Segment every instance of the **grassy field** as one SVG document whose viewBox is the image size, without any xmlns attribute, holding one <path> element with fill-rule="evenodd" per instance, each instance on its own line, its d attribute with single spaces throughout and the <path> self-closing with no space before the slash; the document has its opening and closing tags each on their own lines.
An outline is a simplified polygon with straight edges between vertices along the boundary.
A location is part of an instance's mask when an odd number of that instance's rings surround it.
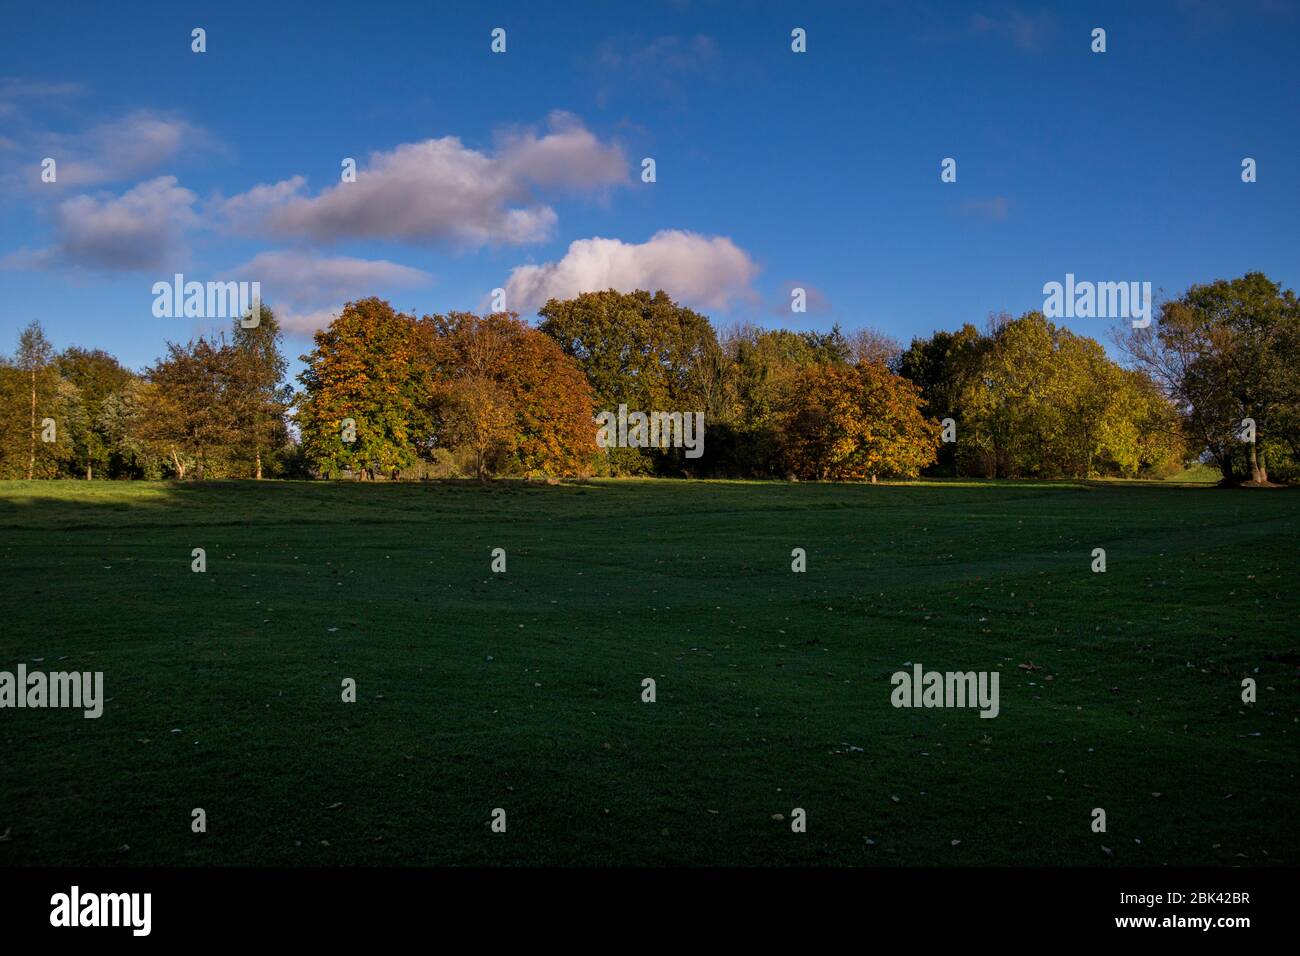
<svg viewBox="0 0 1300 956">
<path fill-rule="evenodd" d="M 1298 647 L 1300 494 L 1138 484 L 932 483 L 881 486 L 626 481 L 563 486 L 232 482 L 203 484 L 0 483 L 0 668 L 104 671 L 107 705 L 98 721 L 69 710 L 0 710 L 0 864 L 851 864 L 1271 865 L 1300 863 Z M 929 669 L 1001 672 L 1001 714 L 990 721 L 973 710 L 892 708 L 890 675 L 913 661 Z M 1242 677 L 1258 679 L 1259 703 L 1241 703 Z M 490 549 L 507 550 L 507 573 L 490 573 Z M 1092 548 L 1107 549 L 1107 573 L 1091 573 Z M 793 547 L 807 549 L 807 573 L 791 573 Z M 807 833 L 790 832 L 793 807 L 807 810 Z M 657 680 L 657 703 L 641 703 L 642 678 Z M 190 832 L 194 807 L 207 811 L 208 833 Z M 207 549 L 207 573 L 190 571 L 194 547 Z M 495 807 L 507 810 L 507 833 L 488 828 Z M 341 681 L 357 680 L 357 703 L 341 702 Z M 1090 831 L 1094 807 L 1108 813 L 1106 834 Z"/>
</svg>

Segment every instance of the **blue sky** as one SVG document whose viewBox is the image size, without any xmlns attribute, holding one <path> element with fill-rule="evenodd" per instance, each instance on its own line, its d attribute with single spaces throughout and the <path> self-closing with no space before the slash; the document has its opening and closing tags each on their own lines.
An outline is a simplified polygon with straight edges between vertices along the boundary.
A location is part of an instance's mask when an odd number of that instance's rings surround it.
<svg viewBox="0 0 1300 956">
<path fill-rule="evenodd" d="M 255 279 L 295 331 L 287 348 L 293 357 L 309 348 L 308 330 L 349 298 L 376 293 L 415 313 L 482 308 L 493 287 L 508 289 L 507 306 L 533 318 L 537 298 L 593 284 L 658 284 L 715 319 L 800 328 L 872 326 L 903 341 L 999 312 L 1042 308 L 1044 283 L 1065 278 L 1148 281 L 1174 295 L 1192 284 L 1261 269 L 1291 288 L 1297 284 L 1300 160 L 1296 122 L 1300 13 L 1295 2 L 991 3 L 539 2 L 515 3 L 7 3 L 0 14 L 0 347 L 11 352 L 18 328 L 38 318 L 56 346 L 102 346 L 137 368 L 209 324 L 152 315 L 152 285 L 182 271 L 188 280 Z M 1104 339 L 1107 320 L 1076 319 L 1066 325 Z M 791 314 L 788 289 L 809 289 L 809 312 Z M 357 159 L 358 182 L 340 183 L 342 158 Z M 1241 183 L 1242 157 L 1258 161 L 1258 182 Z M 1107 29 L 1107 53 L 1090 52 L 1092 28 Z M 957 159 L 957 183 L 940 182 L 942 158 Z M 57 183 L 39 181 L 43 157 L 58 162 Z M 192 28 L 207 30 L 207 53 L 191 53 Z M 490 52 L 492 28 L 506 29 L 507 53 Z M 807 53 L 790 51 L 792 28 L 807 30 Z M 641 159 L 654 157 L 658 181 L 641 183 Z"/>
</svg>

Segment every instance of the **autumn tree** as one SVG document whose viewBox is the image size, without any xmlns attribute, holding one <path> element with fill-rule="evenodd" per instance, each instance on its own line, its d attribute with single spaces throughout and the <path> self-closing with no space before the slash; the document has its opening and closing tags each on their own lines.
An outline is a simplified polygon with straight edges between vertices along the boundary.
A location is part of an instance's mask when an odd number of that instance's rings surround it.
<svg viewBox="0 0 1300 956">
<path fill-rule="evenodd" d="M 440 409 L 444 426 L 440 437 L 448 447 L 467 451 L 472 457 L 475 475 L 482 482 L 516 448 L 515 417 L 497 382 L 485 375 L 471 373 L 452 379 L 441 398 Z"/>
<path fill-rule="evenodd" d="M 315 333 L 313 351 L 301 357 L 307 366 L 298 378 L 305 388 L 296 398 L 297 422 L 306 459 L 318 473 L 333 477 L 344 471 L 373 478 L 377 470 L 394 475 L 415 464 L 430 446 L 432 385 L 428 334 L 411 315 L 395 312 L 389 303 L 374 297 L 348 303 L 330 326 Z"/>
<path fill-rule="evenodd" d="M 811 367 L 828 364 L 848 365 L 854 355 L 851 344 L 837 326 L 828 332 L 766 329 L 747 323 L 725 327 L 720 336 L 720 350 L 725 361 L 723 400 L 712 419 L 708 420 L 704 464 L 710 473 L 740 476 L 777 476 L 785 473 L 780 440 L 781 412 L 789 391 L 802 386 L 803 373 Z"/>
<path fill-rule="evenodd" d="M 132 439 L 152 447 L 168 459 L 177 478 L 184 479 L 188 473 L 201 480 L 213 472 L 218 476 L 229 471 L 230 458 L 241 437 L 236 414 L 231 348 L 223 342 L 201 337 L 186 344 L 167 342 L 167 354 L 145 372 L 147 387 L 140 392 L 129 431 Z"/>
<path fill-rule="evenodd" d="M 22 372 L 8 356 L 0 355 L 0 479 L 17 479 L 26 477 L 29 462 L 30 446 L 30 378 Z"/>
<path fill-rule="evenodd" d="M 436 442 L 444 446 L 472 448 L 479 478 L 489 470 L 540 476 L 581 476 L 590 473 L 596 449 L 592 389 L 577 363 L 551 339 L 508 312 L 481 317 L 464 312 L 424 319 L 432 335 L 427 351 L 432 379 Z"/>
<path fill-rule="evenodd" d="M 899 371 L 903 350 L 900 343 L 896 339 L 870 327 L 864 327 L 853 330 L 846 336 L 852 362 L 856 364 L 876 364 L 881 365 L 896 373 Z"/>
<path fill-rule="evenodd" d="M 919 388 L 876 362 L 864 362 L 856 365 L 828 364 L 810 366 L 802 371 L 800 387 L 789 390 L 780 414 L 781 442 L 789 469 L 798 477 L 825 480 L 866 480 L 913 477 L 934 461 L 940 435 L 939 424 L 922 416 Z"/>
</svg>

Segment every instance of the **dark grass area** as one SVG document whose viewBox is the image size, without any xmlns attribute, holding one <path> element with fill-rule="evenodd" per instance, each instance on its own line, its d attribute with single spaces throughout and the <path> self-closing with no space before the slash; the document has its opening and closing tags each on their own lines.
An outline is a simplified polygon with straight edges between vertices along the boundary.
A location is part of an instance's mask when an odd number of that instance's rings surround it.
<svg viewBox="0 0 1300 956">
<path fill-rule="evenodd" d="M 950 483 L 868 486 L 626 481 L 584 485 L 271 483 L 148 484 L 0 483 L 0 669 L 103 670 L 108 701 L 98 721 L 67 710 L 0 710 L 0 864 L 875 864 L 1262 865 L 1300 862 L 1297 493 L 1134 484 Z M 910 661 L 930 669 L 1001 671 L 1001 715 L 989 721 L 972 710 L 894 710 L 889 676 Z M 1241 704 L 1242 676 L 1258 678 L 1259 704 Z M 491 548 L 507 549 L 508 573 L 489 573 Z M 807 548 L 808 573 L 791 573 L 791 548 Z M 807 810 L 808 833 L 790 832 L 791 808 Z M 193 807 L 207 810 L 209 833 L 190 832 Z M 192 548 L 207 549 L 208 573 L 190 572 Z M 1092 548 L 1107 549 L 1108 573 L 1090 572 Z M 508 811 L 506 834 L 488 830 L 493 807 Z M 342 678 L 358 681 L 358 703 L 340 702 Z M 640 702 L 642 678 L 658 681 L 658 703 Z M 1108 833 L 1090 832 L 1092 808 L 1107 810 Z"/>
</svg>

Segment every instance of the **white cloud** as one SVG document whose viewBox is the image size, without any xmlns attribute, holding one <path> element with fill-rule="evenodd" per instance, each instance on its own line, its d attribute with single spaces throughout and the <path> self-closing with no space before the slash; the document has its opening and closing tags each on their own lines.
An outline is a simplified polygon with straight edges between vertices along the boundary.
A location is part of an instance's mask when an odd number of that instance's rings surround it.
<svg viewBox="0 0 1300 956">
<path fill-rule="evenodd" d="M 20 77 L 0 78 L 0 117 L 10 117 L 18 115 L 20 111 L 20 105 L 35 102 L 45 105 L 49 102 L 71 98 L 82 93 L 83 89 L 79 84 L 68 82 L 50 82 Z"/>
<path fill-rule="evenodd" d="M 411 287 L 425 284 L 433 278 L 424 271 L 384 260 L 369 260 L 351 257 L 321 258 L 301 252 L 270 251 L 261 253 L 233 271 L 241 278 L 261 281 L 268 298 L 282 295 L 299 302 L 307 295 L 330 299 L 366 292 L 377 286 Z"/>
<path fill-rule="evenodd" d="M 586 128 L 578 117 L 562 111 L 553 111 L 548 118 L 549 132 L 539 137 L 534 129 L 508 130 L 497 137 L 497 161 L 506 175 L 521 183 L 530 182 L 542 187 L 582 192 L 599 191 L 625 180 L 627 161 L 619 146 L 601 144 L 598 138 Z"/>
<path fill-rule="evenodd" d="M 157 169 L 177 156 L 183 148 L 201 146 L 206 140 L 205 135 L 196 127 L 183 120 L 139 110 L 122 118 L 93 128 L 70 144 L 71 158 L 59 163 L 59 182 L 77 186 L 129 180 Z"/>
<path fill-rule="evenodd" d="M 212 204 L 214 214 L 224 217 L 228 225 L 236 232 L 254 234 L 267 215 L 298 195 L 306 186 L 306 179 L 300 175 L 272 184 L 262 184 L 229 199 L 215 200 Z"/>
<path fill-rule="evenodd" d="M 297 311 L 292 308 L 276 308 L 276 316 L 282 330 L 288 333 L 293 333 L 309 336 L 317 330 L 328 327 L 342 312 L 343 304 L 305 311 Z"/>
<path fill-rule="evenodd" d="M 199 222 L 193 208 L 196 198 L 194 193 L 179 186 L 175 177 L 163 176 L 140 184 L 117 197 L 108 193 L 80 195 L 61 201 L 54 210 L 56 245 L 33 251 L 23 250 L 7 257 L 3 262 L 7 267 L 32 269 L 77 268 L 130 271 L 164 270 L 173 267 L 187 255 L 183 232 Z"/>
<path fill-rule="evenodd" d="M 531 129 L 500 134 L 494 153 L 470 149 L 454 136 L 401 145 L 390 151 L 373 153 L 365 166 L 359 166 L 355 183 L 338 183 L 314 196 L 305 195 L 305 181 L 300 177 L 254 188 L 221 204 L 231 226 L 241 232 L 263 231 L 277 237 L 301 237 L 324 243 L 351 238 L 375 238 L 476 248 L 489 244 L 522 244 L 547 239 L 556 223 L 555 211 L 537 198 L 540 190 L 600 192 L 627 179 L 627 161 L 620 147 L 601 143 L 575 116 L 557 112 L 548 117 L 549 131 L 540 136 Z"/>
<path fill-rule="evenodd" d="M 617 239 L 593 238 L 573 241 L 562 260 L 541 265 L 526 265 L 514 268 L 505 287 L 509 309 L 523 313 L 538 309 L 550 298 L 571 298 L 582 292 L 612 289 L 625 291 L 662 289 L 681 302 L 712 309 L 727 309 L 732 300 L 755 298 L 750 285 L 759 269 L 750 256 L 726 237 L 710 237 L 688 231 L 667 230 L 658 232 L 643 244 L 630 244 Z"/>
<path fill-rule="evenodd" d="M 204 131 L 182 119 L 147 111 L 137 111 L 76 134 L 41 132 L 26 135 L 22 144 L 24 151 L 38 158 L 52 157 L 57 163 L 57 178 L 53 184 L 41 180 L 43 170 L 37 161 L 26 162 L 21 170 L 21 179 L 38 196 L 58 195 L 67 190 L 130 181 L 157 172 L 181 154 L 214 147 Z"/>
<path fill-rule="evenodd" d="M 427 284 L 433 277 L 421 270 L 383 260 L 370 260 L 348 257 L 321 258 L 299 252 L 272 251 L 261 253 L 232 271 L 236 277 L 260 283 L 263 301 L 275 308 L 282 327 L 289 331 L 309 333 L 329 324 L 342 308 L 335 303 L 389 289 L 414 287 Z"/>
</svg>

